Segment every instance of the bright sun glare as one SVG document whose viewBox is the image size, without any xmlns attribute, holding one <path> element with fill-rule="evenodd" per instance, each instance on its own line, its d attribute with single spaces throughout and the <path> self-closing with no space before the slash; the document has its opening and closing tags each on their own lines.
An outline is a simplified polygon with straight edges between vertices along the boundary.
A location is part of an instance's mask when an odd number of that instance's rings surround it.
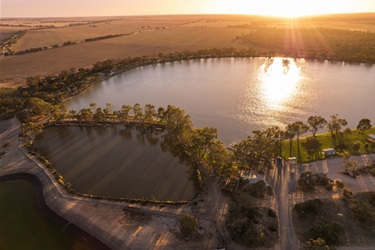
<svg viewBox="0 0 375 250">
<path fill-rule="evenodd" d="M 273 59 L 269 59 L 264 63 L 260 69 L 259 76 L 259 80 L 261 81 L 262 91 L 265 98 L 269 106 L 275 109 L 280 109 L 282 104 L 288 100 L 296 91 L 298 83 L 300 79 L 300 73 L 301 69 L 296 65 L 293 59 L 279 58 L 275 58 Z"/>
</svg>

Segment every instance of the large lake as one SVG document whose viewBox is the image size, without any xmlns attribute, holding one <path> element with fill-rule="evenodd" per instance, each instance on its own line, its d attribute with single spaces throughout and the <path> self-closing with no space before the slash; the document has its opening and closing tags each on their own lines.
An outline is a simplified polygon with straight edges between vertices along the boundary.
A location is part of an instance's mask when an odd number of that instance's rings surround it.
<svg viewBox="0 0 375 250">
<path fill-rule="evenodd" d="M 219 137 L 224 143 L 243 140 L 255 129 L 263 129 L 272 125 L 277 125 L 283 127 L 287 124 L 299 120 L 305 122 L 310 115 L 319 115 L 328 119 L 332 114 L 337 114 L 342 118 L 347 119 L 349 127 L 355 128 L 361 118 L 368 118 L 375 123 L 375 67 L 370 65 L 356 65 L 344 63 L 338 63 L 297 60 L 284 60 L 280 58 L 269 59 L 265 58 L 226 58 L 222 59 L 206 59 L 175 62 L 142 67 L 115 76 L 74 97 L 67 102 L 68 108 L 77 110 L 88 107 L 90 102 L 95 102 L 103 108 L 107 102 L 114 104 L 116 109 L 120 109 L 123 104 L 135 105 L 133 103 L 148 104 L 165 107 L 169 104 L 183 108 L 191 117 L 195 127 L 210 126 L 218 127 Z"/>
<path fill-rule="evenodd" d="M 254 129 L 263 129 L 273 125 L 284 127 L 288 123 L 300 120 L 305 122 L 310 115 L 320 115 L 328 119 L 331 115 L 336 114 L 347 120 L 350 128 L 355 128 L 361 118 L 369 118 L 375 124 L 375 66 L 297 60 L 277 58 L 272 59 L 260 58 L 226 58 L 183 61 L 142 67 L 115 76 L 74 97 L 67 102 L 68 108 L 77 110 L 89 107 L 89 103 L 94 102 L 103 107 L 109 102 L 115 105 L 115 109 L 120 109 L 123 104 L 133 105 L 139 103 L 165 107 L 170 104 L 184 109 L 191 117 L 195 127 L 212 126 L 219 128 L 219 139 L 227 144 L 245 139 Z M 65 179 L 79 192 L 116 197 L 139 198 L 154 198 L 162 200 L 183 200 L 191 198 L 194 194 L 193 184 L 189 179 L 189 167 L 182 164 L 168 152 L 163 152 L 160 147 L 160 140 L 154 136 L 141 133 L 135 130 L 119 126 L 106 128 L 89 128 L 69 127 L 49 128 L 46 132 L 46 137 L 38 144 Z"/>
</svg>

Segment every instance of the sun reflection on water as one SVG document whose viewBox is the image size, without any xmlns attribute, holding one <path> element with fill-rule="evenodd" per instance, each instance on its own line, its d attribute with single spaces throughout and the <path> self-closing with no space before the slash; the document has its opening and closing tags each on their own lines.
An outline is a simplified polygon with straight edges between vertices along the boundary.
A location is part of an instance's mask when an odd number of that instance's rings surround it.
<svg viewBox="0 0 375 250">
<path fill-rule="evenodd" d="M 278 110 L 282 110 L 284 106 L 282 105 L 289 101 L 297 91 L 298 83 L 300 79 L 301 68 L 297 66 L 293 59 L 279 58 L 272 58 L 264 62 L 259 71 L 258 78 L 261 83 L 261 88 L 264 99 L 266 103 L 270 108 Z"/>
</svg>

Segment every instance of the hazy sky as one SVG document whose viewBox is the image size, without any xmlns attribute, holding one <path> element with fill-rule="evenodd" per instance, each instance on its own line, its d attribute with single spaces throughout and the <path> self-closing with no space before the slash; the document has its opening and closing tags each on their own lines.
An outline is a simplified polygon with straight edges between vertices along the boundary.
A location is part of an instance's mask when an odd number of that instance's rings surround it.
<svg viewBox="0 0 375 250">
<path fill-rule="evenodd" d="M 295 16 L 330 13 L 367 12 L 375 12 L 375 0 L 1 0 L 1 17 L 50 17 L 73 16 L 100 16 L 123 15 L 171 14 L 200 14 L 227 13 L 268 15 L 289 16 Z"/>
</svg>

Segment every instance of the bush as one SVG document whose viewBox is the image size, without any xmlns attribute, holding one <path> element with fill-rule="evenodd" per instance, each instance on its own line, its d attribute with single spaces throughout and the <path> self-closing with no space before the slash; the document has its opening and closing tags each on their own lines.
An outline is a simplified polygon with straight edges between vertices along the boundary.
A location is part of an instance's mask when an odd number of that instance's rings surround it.
<svg viewBox="0 0 375 250">
<path fill-rule="evenodd" d="M 337 225 L 332 225 L 334 224 L 329 225 L 325 223 L 318 223 L 311 227 L 308 233 L 308 238 L 316 239 L 319 238 L 323 239 L 328 245 L 333 245 L 337 242 L 338 238 L 338 232 L 336 231 Z"/>
<path fill-rule="evenodd" d="M 330 249 L 328 245 L 327 247 L 325 240 L 321 238 L 313 239 L 311 238 L 306 242 L 305 249 L 310 250 L 328 250 Z"/>
<path fill-rule="evenodd" d="M 353 196 L 353 194 L 349 189 L 345 188 L 344 187 L 343 192 L 344 198 L 349 199 L 351 199 Z"/>
<path fill-rule="evenodd" d="M 260 198 L 265 198 L 270 192 L 267 187 L 266 183 L 262 180 L 259 181 L 253 184 L 248 185 L 244 190 L 245 192 L 246 190 L 249 194 L 255 198 L 262 199 Z M 272 193 L 272 190 L 271 191 Z"/>
<path fill-rule="evenodd" d="M 355 205 L 351 207 L 351 210 L 355 218 L 356 218 L 361 222 L 366 222 L 371 223 L 373 220 L 373 216 L 370 211 L 372 210 L 363 202 L 360 202 Z"/>
<path fill-rule="evenodd" d="M 318 185 L 323 187 L 330 191 L 332 190 L 332 186 L 331 181 L 327 176 L 327 174 L 323 173 L 319 173 L 313 174 L 309 171 L 305 172 L 300 175 L 300 179 L 298 181 L 298 186 L 301 191 L 306 192 L 313 192 L 316 188 Z"/>
<path fill-rule="evenodd" d="M 335 183 L 336 187 L 341 189 L 344 188 L 344 183 L 342 181 L 338 180 L 336 180 Z"/>
<path fill-rule="evenodd" d="M 296 204 L 295 207 L 295 209 L 298 213 L 303 214 L 315 214 L 319 213 L 320 210 L 322 205 L 322 201 L 319 199 L 316 199 L 312 200 L 308 200 L 304 202 Z"/>
<path fill-rule="evenodd" d="M 268 215 L 269 216 L 273 218 L 277 217 L 276 216 L 276 214 L 274 210 L 270 208 L 269 208 L 267 213 Z"/>
<path fill-rule="evenodd" d="M 185 237 L 191 237 L 195 235 L 198 231 L 199 226 L 199 222 L 197 218 L 191 215 L 186 215 L 180 219 L 180 230 L 181 234 Z"/>
<path fill-rule="evenodd" d="M 270 231 L 275 232 L 278 230 L 278 226 L 277 223 L 272 223 L 274 224 L 270 224 L 268 228 L 269 228 Z"/>
</svg>

